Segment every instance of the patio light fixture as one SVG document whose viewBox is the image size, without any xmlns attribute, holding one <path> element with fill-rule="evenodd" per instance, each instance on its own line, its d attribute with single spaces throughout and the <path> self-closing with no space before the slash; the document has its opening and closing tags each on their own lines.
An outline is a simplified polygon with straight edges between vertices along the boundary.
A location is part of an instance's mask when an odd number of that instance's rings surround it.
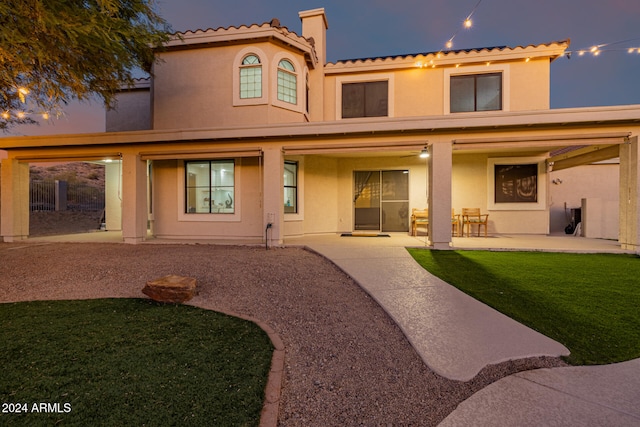
<svg viewBox="0 0 640 427">
<path fill-rule="evenodd" d="M 425 146 L 421 151 L 419 155 L 420 158 L 428 158 L 430 155 L 427 146 Z"/>
</svg>

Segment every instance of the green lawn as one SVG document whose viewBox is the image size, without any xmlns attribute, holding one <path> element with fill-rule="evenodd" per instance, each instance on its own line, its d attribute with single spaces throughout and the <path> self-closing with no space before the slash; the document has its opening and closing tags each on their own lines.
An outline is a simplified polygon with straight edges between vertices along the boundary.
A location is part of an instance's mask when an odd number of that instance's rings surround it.
<svg viewBox="0 0 640 427">
<path fill-rule="evenodd" d="M 250 426 L 258 425 L 273 348 L 267 334 L 253 323 L 214 312 L 183 305 L 161 304 L 142 299 L 103 299 L 80 301 L 53 301 L 0 304 L 0 361 L 2 368 L 0 379 L 0 425 L 29 425 L 123 426 L 216 425 Z M 14 414 L 18 408 L 27 414 Z"/>
<path fill-rule="evenodd" d="M 528 326 L 565 345 L 572 352 L 567 361 L 572 364 L 604 364 L 628 360 L 640 357 L 640 257 L 634 255 L 614 254 L 583 254 L 528 252 L 438 251 L 419 249 L 409 249 L 410 254 L 428 271 L 473 297 Z"/>
</svg>

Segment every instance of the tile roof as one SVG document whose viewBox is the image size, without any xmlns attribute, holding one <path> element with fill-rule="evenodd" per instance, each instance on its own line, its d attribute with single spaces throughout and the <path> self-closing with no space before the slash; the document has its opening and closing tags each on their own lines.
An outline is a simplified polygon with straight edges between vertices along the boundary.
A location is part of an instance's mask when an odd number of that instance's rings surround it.
<svg viewBox="0 0 640 427">
<path fill-rule="evenodd" d="M 180 49 L 195 45 L 221 43 L 237 42 L 243 40 L 250 40 L 274 38 L 299 50 L 308 54 L 313 63 L 317 63 L 317 55 L 315 49 L 315 43 L 313 39 L 303 37 L 281 25 L 279 20 L 275 18 L 270 21 L 259 24 L 244 25 L 192 30 L 172 33 L 170 39 L 165 45 L 166 48 Z"/>
<path fill-rule="evenodd" d="M 283 35 L 293 38 L 305 43 L 314 44 L 310 40 L 290 30 L 285 26 L 281 26 L 279 19 L 273 18 L 272 20 L 261 24 L 255 23 L 248 25 L 232 26 L 211 28 L 204 29 L 188 30 L 181 32 L 175 32 L 171 35 L 175 39 L 182 37 L 188 37 L 194 35 L 198 35 L 216 33 L 218 34 L 223 33 L 227 33 L 231 34 L 253 29 L 266 29 L 273 28 Z"/>
<path fill-rule="evenodd" d="M 384 56 L 349 59 L 342 59 L 331 64 L 344 64 L 362 62 L 369 62 L 389 60 L 394 60 L 398 59 L 403 60 L 414 59 L 418 57 L 423 57 L 441 55 L 447 57 L 451 55 L 455 55 L 486 52 L 489 53 L 497 51 L 512 51 L 543 47 L 549 47 L 553 45 L 566 45 L 566 49 L 569 45 L 571 40 L 567 39 L 568 40 L 556 41 L 544 44 L 532 44 L 524 46 L 520 45 L 515 47 L 503 46 L 482 47 L 478 48 L 458 49 L 423 52 Z"/>
</svg>

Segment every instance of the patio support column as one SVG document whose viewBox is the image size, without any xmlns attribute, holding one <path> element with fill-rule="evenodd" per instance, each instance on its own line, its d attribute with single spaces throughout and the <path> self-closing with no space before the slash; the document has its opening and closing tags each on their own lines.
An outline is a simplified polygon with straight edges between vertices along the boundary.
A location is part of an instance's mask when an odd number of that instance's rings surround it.
<svg viewBox="0 0 640 427">
<path fill-rule="evenodd" d="M 640 167 L 638 163 L 640 159 L 640 145 L 637 136 L 630 139 L 629 143 L 626 143 L 620 146 L 620 176 L 619 219 L 619 241 L 622 249 L 632 250 L 640 254 Z"/>
<path fill-rule="evenodd" d="M 434 249 L 450 249 L 451 237 L 451 216 L 452 194 L 452 144 L 450 141 L 434 142 L 430 147 L 429 170 L 429 194 L 428 198 L 429 214 L 429 233 L 431 245 Z"/>
<path fill-rule="evenodd" d="M 0 234 L 4 242 L 12 242 L 22 240 L 27 238 L 29 234 L 29 164 L 20 162 L 14 159 L 2 159 L 0 170 L 0 193 L 1 197 L 0 202 Z"/>
<path fill-rule="evenodd" d="M 137 153 L 123 153 L 122 158 L 122 230 L 124 242 L 132 244 L 141 243 L 146 236 L 147 228 L 147 174 L 146 161 L 141 159 Z"/>
<path fill-rule="evenodd" d="M 284 213 L 284 162 L 281 147 L 275 147 L 263 148 L 263 229 L 268 237 L 267 245 L 275 244 L 279 245 L 283 244 L 283 235 L 284 225 L 283 221 Z M 267 224 L 271 224 L 271 228 L 267 231 Z"/>
<path fill-rule="evenodd" d="M 121 161 L 116 161 L 105 165 L 105 202 L 106 230 L 111 231 L 122 230 L 122 181 L 121 170 L 122 166 Z"/>
</svg>

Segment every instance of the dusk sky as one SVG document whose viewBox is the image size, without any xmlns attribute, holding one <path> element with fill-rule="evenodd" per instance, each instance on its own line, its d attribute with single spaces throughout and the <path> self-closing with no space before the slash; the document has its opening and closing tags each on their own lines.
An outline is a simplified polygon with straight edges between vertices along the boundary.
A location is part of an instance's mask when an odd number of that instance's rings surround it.
<svg viewBox="0 0 640 427">
<path fill-rule="evenodd" d="M 160 13 L 171 25 L 174 31 L 180 31 L 224 27 L 266 22 L 278 17 L 282 25 L 299 34 L 302 30 L 298 11 L 324 7 L 328 19 L 327 52 L 329 62 L 345 59 L 437 51 L 455 34 L 453 49 L 540 44 L 570 39 L 571 58 L 560 58 L 551 64 L 551 108 L 640 104 L 640 0 L 396 0 L 181 0 L 158 0 Z M 14 135 L 54 134 L 104 131 L 104 111 L 98 103 L 73 105 L 66 109 L 66 117 L 37 126 L 20 127 L 13 130 Z M 579 56 L 577 52 L 595 45 L 601 45 L 601 54 L 596 57 L 590 54 Z M 463 20 L 472 13 L 473 26 L 469 29 L 462 29 Z M 629 48 L 637 48 L 630 54 Z"/>
</svg>

